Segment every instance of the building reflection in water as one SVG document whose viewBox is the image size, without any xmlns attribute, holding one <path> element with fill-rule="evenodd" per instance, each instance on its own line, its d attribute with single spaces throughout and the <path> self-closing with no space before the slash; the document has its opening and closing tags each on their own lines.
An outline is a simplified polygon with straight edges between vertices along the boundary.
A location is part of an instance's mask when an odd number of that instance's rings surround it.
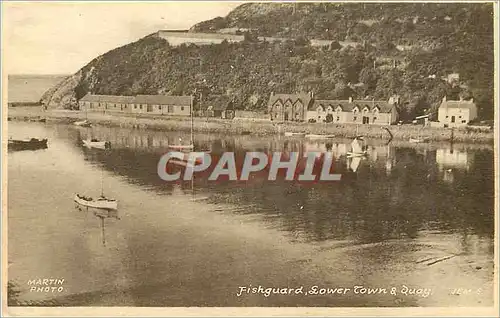
<svg viewBox="0 0 500 318">
<path fill-rule="evenodd" d="M 485 214 L 480 218 L 475 217 L 479 209 L 491 209 L 492 199 L 485 196 L 476 207 L 477 196 L 469 195 L 459 198 L 445 185 L 450 184 L 470 188 L 470 181 L 465 174 L 453 174 L 454 180 L 444 174 L 446 170 L 462 169 L 471 175 L 492 163 L 492 152 L 485 152 L 482 164 L 474 167 L 470 160 L 473 153 L 448 149 L 431 150 L 419 148 L 392 147 L 388 145 L 365 144 L 369 156 L 365 159 L 348 159 L 345 155 L 350 149 L 351 140 L 312 141 L 301 139 L 287 139 L 240 136 L 207 135 L 195 135 L 195 143 L 214 152 L 233 151 L 243 154 L 248 151 L 264 151 L 331 152 L 335 159 L 335 172 L 343 174 L 340 182 L 305 184 L 283 181 L 272 182 L 256 179 L 243 184 L 227 183 L 215 183 L 196 177 L 193 183 L 197 194 L 209 197 L 209 202 L 219 205 L 242 205 L 237 211 L 229 208 L 224 213 L 255 213 L 261 215 L 265 220 L 302 239 L 317 241 L 335 239 L 375 242 L 404 237 L 415 238 L 421 229 L 451 229 L 474 228 L 485 233 L 489 227 L 491 215 Z M 111 170 L 133 183 L 146 187 L 164 195 L 175 195 L 179 186 L 187 195 L 191 188 L 191 182 L 179 185 L 163 182 L 157 175 L 157 162 L 171 140 L 190 138 L 188 132 L 147 132 L 135 130 L 102 130 L 96 138 L 115 140 L 115 145 L 107 156 L 93 152 L 85 152 L 89 160 L 98 160 Z M 484 193 L 493 192 L 493 184 L 485 183 Z M 442 178 L 449 183 L 436 182 Z M 481 171 L 478 176 L 486 174 Z"/>
<path fill-rule="evenodd" d="M 453 183 L 455 179 L 455 175 L 461 171 L 465 171 L 468 172 L 472 161 L 472 155 L 465 151 L 458 150 L 450 146 L 450 148 L 440 149 L 436 149 L 436 163 L 440 172 L 443 181 L 449 184 Z"/>
</svg>

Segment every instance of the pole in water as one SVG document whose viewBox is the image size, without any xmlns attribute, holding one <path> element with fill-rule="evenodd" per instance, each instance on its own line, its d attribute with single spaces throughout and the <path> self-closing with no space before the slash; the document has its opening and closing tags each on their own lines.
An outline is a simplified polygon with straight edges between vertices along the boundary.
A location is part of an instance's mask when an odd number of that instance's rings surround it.
<svg viewBox="0 0 500 318">
<path fill-rule="evenodd" d="M 190 109 L 191 121 L 191 136 L 190 134 L 191 140 L 191 145 L 195 146 L 194 145 L 193 128 L 194 128 L 193 117 L 193 95 L 191 95 Z"/>
<path fill-rule="evenodd" d="M 105 231 L 104 224 L 105 226 L 104 221 L 104 217 L 100 216 L 98 217 L 101 219 L 102 233 L 102 241 L 104 247 L 105 245 Z"/>
<path fill-rule="evenodd" d="M 101 170 L 101 197 L 103 197 L 103 170 Z"/>
</svg>

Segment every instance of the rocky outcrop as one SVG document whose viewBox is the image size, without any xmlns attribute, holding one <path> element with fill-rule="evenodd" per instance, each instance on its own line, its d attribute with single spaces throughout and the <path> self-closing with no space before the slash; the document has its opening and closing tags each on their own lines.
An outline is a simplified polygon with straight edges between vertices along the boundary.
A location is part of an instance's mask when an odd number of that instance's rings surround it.
<svg viewBox="0 0 500 318">
<path fill-rule="evenodd" d="M 70 76 L 69 76 L 55 86 L 50 89 L 45 93 L 43 95 L 41 99 L 42 104 L 49 108 L 70 108 L 74 103 L 75 93 L 75 89 L 81 80 L 82 78 L 82 69 L 75 74 Z"/>
</svg>

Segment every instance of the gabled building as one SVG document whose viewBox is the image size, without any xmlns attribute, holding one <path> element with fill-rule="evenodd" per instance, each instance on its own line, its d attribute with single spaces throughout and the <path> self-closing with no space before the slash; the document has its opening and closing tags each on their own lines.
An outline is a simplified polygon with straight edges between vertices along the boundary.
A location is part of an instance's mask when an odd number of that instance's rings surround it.
<svg viewBox="0 0 500 318">
<path fill-rule="evenodd" d="M 311 108 L 314 102 L 312 93 L 290 94 L 277 94 L 271 93 L 268 103 L 268 111 L 271 121 L 298 121 L 296 122 L 305 121 L 308 109 Z"/>
<path fill-rule="evenodd" d="M 364 100 L 354 100 L 352 97 L 347 100 L 315 100 L 307 112 L 307 121 L 317 122 L 338 123 L 389 125 L 397 122 L 399 118 L 399 114 L 397 108 L 399 104 L 399 97 L 395 96 L 386 101 Z"/>
<path fill-rule="evenodd" d="M 447 100 L 445 95 L 444 97 L 438 111 L 438 121 L 446 127 L 457 127 L 466 125 L 477 117 L 477 107 L 473 100 L 473 99 L 467 101 L 462 99 L 455 101 Z"/>
</svg>

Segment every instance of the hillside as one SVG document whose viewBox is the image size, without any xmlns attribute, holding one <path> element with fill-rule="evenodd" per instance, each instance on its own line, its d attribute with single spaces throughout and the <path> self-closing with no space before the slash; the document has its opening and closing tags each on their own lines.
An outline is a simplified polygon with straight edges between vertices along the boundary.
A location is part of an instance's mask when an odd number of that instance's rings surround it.
<svg viewBox="0 0 500 318">
<path fill-rule="evenodd" d="M 406 103 L 402 110 L 404 115 L 410 117 L 436 107 L 445 93 L 449 98 L 474 97 L 478 104 L 481 118 L 491 118 L 493 114 L 493 4 L 447 4 L 425 3 L 393 4 L 299 3 L 257 4 L 242 4 L 225 17 L 221 17 L 194 25 L 190 31 L 203 32 L 215 32 L 229 28 L 248 30 L 244 42 L 204 46 L 184 45 L 172 47 L 164 40 L 151 35 L 135 42 L 111 51 L 93 60 L 62 85 L 46 93 L 42 99 L 52 105 L 61 105 L 72 96 L 79 98 L 87 93 L 131 95 L 136 94 L 190 94 L 197 90 L 205 98 L 212 94 L 225 94 L 234 98 L 236 107 L 243 109 L 264 110 L 270 92 L 313 91 L 318 98 L 345 98 L 349 97 L 385 99 L 393 93 L 399 94 Z M 293 41 L 271 43 L 255 41 L 256 36 L 290 37 Z M 319 48 L 308 45 L 310 39 L 333 40 L 331 48 Z M 362 44 L 356 47 L 341 48 L 336 42 L 348 40 Z M 449 74 L 459 73 L 459 79 Z M 395 46 L 405 46 L 403 51 Z"/>
</svg>

